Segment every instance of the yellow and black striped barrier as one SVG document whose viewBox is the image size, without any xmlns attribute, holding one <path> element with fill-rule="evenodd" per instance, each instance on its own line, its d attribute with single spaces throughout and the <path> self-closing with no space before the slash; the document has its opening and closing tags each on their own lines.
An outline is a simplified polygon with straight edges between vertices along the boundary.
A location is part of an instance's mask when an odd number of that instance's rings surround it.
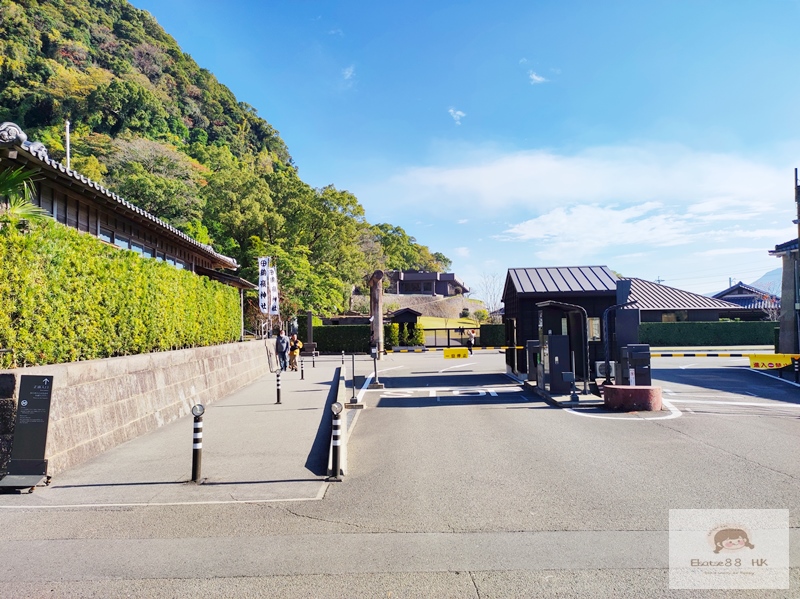
<svg viewBox="0 0 800 599">
<path fill-rule="evenodd" d="M 418 349 L 403 349 L 393 350 L 387 349 L 384 353 L 417 353 L 430 352 L 443 351 L 447 349 L 453 349 L 451 348 L 420 348 Z M 525 348 L 522 346 L 474 346 L 472 350 L 497 350 L 516 349 L 520 350 Z"/>
<path fill-rule="evenodd" d="M 738 353 L 713 353 L 709 352 L 695 353 L 666 353 L 654 352 L 649 355 L 654 358 L 657 357 L 748 357 L 752 354 Z"/>
</svg>

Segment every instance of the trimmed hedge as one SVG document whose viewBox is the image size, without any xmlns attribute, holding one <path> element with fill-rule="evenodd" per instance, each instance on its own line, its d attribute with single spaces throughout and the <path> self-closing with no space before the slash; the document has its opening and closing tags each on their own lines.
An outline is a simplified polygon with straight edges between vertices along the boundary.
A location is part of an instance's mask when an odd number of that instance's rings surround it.
<svg viewBox="0 0 800 599">
<path fill-rule="evenodd" d="M 326 325 L 322 326 L 314 326 L 313 333 L 314 341 L 317 345 L 317 350 L 321 352 L 339 352 L 344 351 L 348 353 L 358 352 L 365 353 L 370 353 L 370 325 Z"/>
<path fill-rule="evenodd" d="M 686 322 L 664 323 L 640 323 L 639 328 L 639 341 L 654 346 L 691 346 L 714 345 L 724 346 L 739 345 L 770 345 L 774 343 L 774 333 L 775 323 L 771 321 L 723 321 L 719 322 Z"/>
<path fill-rule="evenodd" d="M 238 290 L 155 260 L 109 246 L 88 234 L 45 220 L 24 234 L 11 225 L 0 230 L 0 347 L 13 350 L 0 356 L 0 367 L 7 368 L 103 358 L 238 341 L 240 333 L 240 307 Z"/>
<path fill-rule="evenodd" d="M 505 332 L 505 324 L 482 324 L 480 327 L 479 340 L 481 346 L 490 346 L 494 347 L 506 345 Z"/>
</svg>

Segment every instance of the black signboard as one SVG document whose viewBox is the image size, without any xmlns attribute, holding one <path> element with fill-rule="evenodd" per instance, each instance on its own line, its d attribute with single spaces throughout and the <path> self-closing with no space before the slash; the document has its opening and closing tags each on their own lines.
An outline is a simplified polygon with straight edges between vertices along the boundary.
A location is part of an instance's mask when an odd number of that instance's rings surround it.
<svg viewBox="0 0 800 599">
<path fill-rule="evenodd" d="M 53 383 L 53 376 L 22 375 L 20 379 L 20 386 L 11 457 L 9 465 L 9 474 L 37 474 L 42 467 L 47 468 L 44 460 Z"/>
</svg>

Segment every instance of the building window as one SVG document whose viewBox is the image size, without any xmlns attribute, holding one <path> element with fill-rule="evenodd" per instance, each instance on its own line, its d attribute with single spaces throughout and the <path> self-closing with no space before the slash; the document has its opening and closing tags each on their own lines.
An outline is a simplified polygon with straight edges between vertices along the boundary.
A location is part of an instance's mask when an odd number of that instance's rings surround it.
<svg viewBox="0 0 800 599">
<path fill-rule="evenodd" d="M 119 247 L 125 249 L 129 249 L 130 245 L 130 241 L 127 237 L 120 235 L 114 235 L 114 244 Z"/>
<path fill-rule="evenodd" d="M 596 317 L 589 317 L 587 322 L 588 328 L 588 339 L 591 341 L 599 341 L 601 338 L 601 327 L 600 318 Z"/>
<path fill-rule="evenodd" d="M 113 243 L 113 233 L 111 230 L 101 227 L 100 226 L 98 235 L 99 239 L 108 243 Z"/>
<path fill-rule="evenodd" d="M 130 247 L 130 249 L 140 255 L 143 255 L 144 251 L 144 247 L 142 244 L 135 242 L 131 242 Z"/>
<path fill-rule="evenodd" d="M 157 252 L 155 258 L 156 256 L 156 260 L 160 262 L 165 261 L 166 258 L 164 253 L 162 252 Z"/>
<path fill-rule="evenodd" d="M 150 258 L 154 258 L 155 256 L 155 251 L 153 248 L 149 247 L 144 247 L 143 255 L 146 257 Z"/>
</svg>

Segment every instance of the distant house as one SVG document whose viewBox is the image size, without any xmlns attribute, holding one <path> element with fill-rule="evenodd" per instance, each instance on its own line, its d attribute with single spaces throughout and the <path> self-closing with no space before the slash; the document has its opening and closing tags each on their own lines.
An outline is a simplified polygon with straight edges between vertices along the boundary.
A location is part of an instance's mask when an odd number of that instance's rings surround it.
<svg viewBox="0 0 800 599">
<path fill-rule="evenodd" d="M 798 257 L 798 239 L 793 239 L 784 243 L 775 246 L 775 250 L 769 251 L 770 255 L 782 258 L 781 310 L 779 320 L 780 329 L 778 350 L 782 353 L 800 353 L 800 337 L 798 329 L 800 323 L 798 316 L 800 297 L 800 261 Z"/>
<path fill-rule="evenodd" d="M 406 295 L 418 294 L 448 297 L 471 292 L 466 284 L 453 273 L 444 273 L 421 271 L 387 271 L 386 275 L 389 282 L 387 293 Z"/>
<path fill-rule="evenodd" d="M 628 301 L 633 302 L 631 306 L 621 309 L 639 309 L 641 322 L 717 321 L 725 314 L 735 314 L 744 313 L 742 306 L 724 300 L 701 295 L 645 280 L 636 278 L 622 278 L 631 282 L 631 287 Z"/>
<path fill-rule="evenodd" d="M 46 147 L 38 142 L 29 142 L 25 133 L 15 123 L 0 123 L 0 170 L 23 168 L 36 173 L 34 203 L 42 208 L 53 218 L 66 226 L 88 233 L 109 244 L 135 252 L 143 257 L 165 262 L 175 267 L 193 272 L 241 289 L 257 288 L 253 284 L 231 273 L 226 273 L 220 269 L 235 270 L 239 267 L 235 259 L 219 254 L 211 246 L 199 242 L 153 215 L 139 208 L 97 183 L 49 157 Z"/>
<path fill-rule="evenodd" d="M 741 281 L 727 289 L 716 294 L 712 297 L 738 305 L 741 309 L 734 312 L 721 312 L 720 317 L 725 318 L 738 318 L 742 320 L 777 320 L 780 310 L 780 298 L 772 293 L 744 284 Z"/>
</svg>

